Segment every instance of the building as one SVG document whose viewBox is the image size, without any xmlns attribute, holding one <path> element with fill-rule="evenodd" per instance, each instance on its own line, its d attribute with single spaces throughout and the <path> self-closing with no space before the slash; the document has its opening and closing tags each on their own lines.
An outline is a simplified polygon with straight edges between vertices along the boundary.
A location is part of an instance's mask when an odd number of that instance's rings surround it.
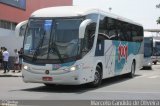
<svg viewBox="0 0 160 106">
<path fill-rule="evenodd" d="M 14 32 L 16 25 L 20 22 L 28 19 L 32 12 L 38 9 L 46 7 L 61 6 L 71 6 L 72 4 L 72 0 L 0 0 L 0 47 L 5 46 L 7 48 L 11 55 L 14 55 L 13 49 L 18 49 L 23 46 L 22 45 L 23 37 L 16 37 Z"/>
</svg>

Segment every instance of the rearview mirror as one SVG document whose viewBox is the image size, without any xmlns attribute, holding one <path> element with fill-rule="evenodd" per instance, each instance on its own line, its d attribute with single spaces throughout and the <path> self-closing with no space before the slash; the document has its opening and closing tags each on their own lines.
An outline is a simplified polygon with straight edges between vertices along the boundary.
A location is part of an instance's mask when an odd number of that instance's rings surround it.
<svg viewBox="0 0 160 106">
<path fill-rule="evenodd" d="M 28 23 L 28 20 L 24 21 L 23 21 L 18 24 L 17 25 L 15 29 L 15 35 L 18 36 L 24 36 L 25 31 L 27 23 Z"/>
<path fill-rule="evenodd" d="M 79 31 L 79 38 L 84 38 L 85 31 L 87 26 L 88 25 L 93 22 L 92 21 L 91 19 L 87 19 L 85 20 L 80 24 Z"/>
</svg>

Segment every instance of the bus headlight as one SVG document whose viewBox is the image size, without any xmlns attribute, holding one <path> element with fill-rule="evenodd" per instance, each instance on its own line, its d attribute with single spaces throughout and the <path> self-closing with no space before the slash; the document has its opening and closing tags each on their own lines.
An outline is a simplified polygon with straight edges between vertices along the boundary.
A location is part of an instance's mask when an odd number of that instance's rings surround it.
<svg viewBox="0 0 160 106">
<path fill-rule="evenodd" d="M 78 70 L 82 67 L 81 63 L 80 65 L 75 65 L 68 68 L 63 69 L 66 71 L 74 71 Z"/>
<path fill-rule="evenodd" d="M 70 71 L 74 71 L 78 69 L 77 68 L 76 66 L 72 66 L 70 69 Z"/>
<path fill-rule="evenodd" d="M 151 63 L 148 63 L 148 65 L 151 65 Z"/>
<path fill-rule="evenodd" d="M 23 69 L 24 68 L 26 70 L 28 70 L 28 66 L 24 65 Z"/>
<path fill-rule="evenodd" d="M 70 71 L 75 71 L 81 69 L 83 66 L 83 64 L 78 64 L 80 65 L 77 65 L 70 67 Z"/>
</svg>

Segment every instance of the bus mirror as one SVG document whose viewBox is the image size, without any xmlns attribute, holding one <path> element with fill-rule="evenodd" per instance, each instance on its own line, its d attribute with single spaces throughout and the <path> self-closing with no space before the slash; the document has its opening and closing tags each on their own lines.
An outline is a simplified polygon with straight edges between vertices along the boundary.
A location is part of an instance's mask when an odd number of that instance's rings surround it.
<svg viewBox="0 0 160 106">
<path fill-rule="evenodd" d="M 15 29 L 15 34 L 17 37 L 22 36 L 24 36 L 25 31 L 27 23 L 28 23 L 28 20 L 24 21 L 23 21 L 18 24 L 17 25 Z"/>
<path fill-rule="evenodd" d="M 88 25 L 93 22 L 92 21 L 91 19 L 87 19 L 85 20 L 80 24 L 79 31 L 79 38 L 84 38 L 85 31 L 87 26 Z"/>
</svg>

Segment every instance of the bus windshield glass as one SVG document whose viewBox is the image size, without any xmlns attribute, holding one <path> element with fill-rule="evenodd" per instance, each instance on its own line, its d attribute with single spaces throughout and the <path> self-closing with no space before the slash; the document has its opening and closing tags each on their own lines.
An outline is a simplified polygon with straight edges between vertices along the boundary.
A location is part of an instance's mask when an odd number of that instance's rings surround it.
<svg viewBox="0 0 160 106">
<path fill-rule="evenodd" d="M 82 19 L 30 19 L 28 25 L 25 35 L 24 44 L 24 56 L 31 58 L 36 61 L 41 60 L 58 60 L 62 63 L 64 59 L 67 59 L 78 56 L 80 53 L 80 47 L 79 33 L 79 28 L 80 24 L 82 21 Z"/>
<path fill-rule="evenodd" d="M 160 42 L 155 42 L 154 52 L 153 55 L 156 56 L 160 56 Z"/>
<path fill-rule="evenodd" d="M 144 57 L 151 57 L 152 56 L 153 48 L 153 40 L 150 38 L 144 38 Z"/>
<path fill-rule="evenodd" d="M 145 43 L 144 46 L 145 44 L 144 49 L 144 57 L 151 57 L 152 55 L 152 47 L 150 43 Z"/>
</svg>

